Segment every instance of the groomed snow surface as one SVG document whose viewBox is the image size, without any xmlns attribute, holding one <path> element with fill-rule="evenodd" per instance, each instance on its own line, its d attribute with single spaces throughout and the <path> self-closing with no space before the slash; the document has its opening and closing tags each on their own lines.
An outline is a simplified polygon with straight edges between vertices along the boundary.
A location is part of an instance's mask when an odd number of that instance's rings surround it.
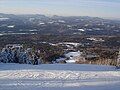
<svg viewBox="0 0 120 90">
<path fill-rule="evenodd" d="M 120 90 L 120 71 L 115 69 L 115 67 L 113 66 L 107 66 L 89 65 L 71 64 L 46 64 L 36 65 L 16 64 L 5 64 L 1 63 L 0 66 L 0 90 Z"/>
</svg>

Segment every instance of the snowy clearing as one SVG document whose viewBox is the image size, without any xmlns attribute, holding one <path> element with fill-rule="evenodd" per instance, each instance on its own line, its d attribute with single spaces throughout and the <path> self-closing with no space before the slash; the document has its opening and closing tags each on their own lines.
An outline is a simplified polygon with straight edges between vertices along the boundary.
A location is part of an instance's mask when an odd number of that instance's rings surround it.
<svg viewBox="0 0 120 90">
<path fill-rule="evenodd" d="M 34 65 L 18 64 L 2 64 L 1 62 L 0 67 L 0 90 L 27 90 L 25 89 L 32 90 L 97 90 L 119 90 L 120 88 L 120 71 L 115 69 L 115 67 L 111 66 L 107 66 L 89 65 L 69 64 L 43 64 L 36 66 L 38 65 L 32 66 Z"/>
</svg>

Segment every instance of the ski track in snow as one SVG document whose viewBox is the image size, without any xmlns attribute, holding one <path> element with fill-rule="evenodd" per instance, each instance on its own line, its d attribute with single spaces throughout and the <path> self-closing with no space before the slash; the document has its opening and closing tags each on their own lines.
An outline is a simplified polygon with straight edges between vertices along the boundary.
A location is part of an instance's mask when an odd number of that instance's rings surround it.
<svg viewBox="0 0 120 90">
<path fill-rule="evenodd" d="M 116 90 L 120 90 L 120 72 L 119 70 L 115 70 L 115 67 L 106 66 L 90 65 L 80 65 L 66 64 L 62 65 L 58 64 L 52 65 L 40 65 L 38 66 L 13 64 L 0 64 L 0 90 L 26 90 L 24 89 L 33 90 L 73 90 L 111 90 L 115 89 Z"/>
</svg>

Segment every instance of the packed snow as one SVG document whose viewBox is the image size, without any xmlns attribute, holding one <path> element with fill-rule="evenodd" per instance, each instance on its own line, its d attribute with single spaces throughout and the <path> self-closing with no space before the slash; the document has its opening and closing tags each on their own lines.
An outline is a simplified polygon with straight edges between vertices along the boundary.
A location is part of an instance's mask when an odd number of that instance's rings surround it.
<svg viewBox="0 0 120 90">
<path fill-rule="evenodd" d="M 75 58 L 80 56 L 81 54 L 81 52 L 79 51 L 75 51 L 77 52 L 70 52 L 64 55 L 70 59 L 65 61 L 68 63 L 75 63 L 76 62 Z"/>
<path fill-rule="evenodd" d="M 5 64 L 1 63 L 0 66 L 0 90 L 27 90 L 25 89 L 32 90 L 97 90 L 119 90 L 120 88 L 120 71 L 118 70 L 113 66 L 104 66 L 92 65 L 88 65 L 82 64 L 84 65 L 76 64 L 47 64 L 35 65 L 17 64 Z"/>
<path fill-rule="evenodd" d="M 14 28 L 16 26 L 14 25 L 10 25 L 6 27 L 10 28 Z"/>
<path fill-rule="evenodd" d="M 84 32 L 86 30 L 82 29 L 77 29 L 80 31 Z"/>
<path fill-rule="evenodd" d="M 9 19 L 10 18 L 6 18 L 2 17 L 4 18 L 0 17 L 0 21 L 4 21 Z"/>
<path fill-rule="evenodd" d="M 64 55 L 67 57 L 74 57 L 82 55 L 81 54 L 81 52 L 79 51 L 75 52 L 70 52 Z"/>
<path fill-rule="evenodd" d="M 76 59 L 77 57 L 81 58 L 80 57 L 82 53 L 83 52 L 77 51 L 72 51 L 64 54 L 65 56 L 65 58 L 61 58 L 61 57 L 55 60 L 58 62 L 63 61 L 65 61 L 68 65 L 68 63 L 71 64 L 77 63 L 76 62 L 77 60 Z"/>
</svg>

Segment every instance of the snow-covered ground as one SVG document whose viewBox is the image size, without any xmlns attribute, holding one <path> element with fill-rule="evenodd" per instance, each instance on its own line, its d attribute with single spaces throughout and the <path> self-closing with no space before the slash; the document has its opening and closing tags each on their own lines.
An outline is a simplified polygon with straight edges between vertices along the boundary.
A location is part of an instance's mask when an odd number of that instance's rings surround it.
<svg viewBox="0 0 120 90">
<path fill-rule="evenodd" d="M 89 65 L 71 64 L 42 64 L 37 66 L 33 65 L 19 64 L 2 64 L 1 62 L 0 67 L 0 90 L 120 90 L 120 71 L 115 69 L 115 67 L 111 66 L 107 66 Z"/>
<path fill-rule="evenodd" d="M 83 52 L 77 51 L 72 51 L 67 53 L 63 55 L 65 55 L 65 58 L 61 58 L 61 57 L 55 60 L 58 62 L 63 61 L 65 60 L 68 65 L 68 63 L 71 64 L 75 64 L 76 62 L 76 58 L 79 57 L 80 59 L 80 57 L 82 53 Z M 66 59 L 67 58 L 69 59 Z"/>
<path fill-rule="evenodd" d="M 78 51 L 74 52 L 70 52 L 64 55 L 70 59 L 65 61 L 68 63 L 75 63 L 76 62 L 75 58 L 80 56 L 82 52 Z"/>
</svg>

